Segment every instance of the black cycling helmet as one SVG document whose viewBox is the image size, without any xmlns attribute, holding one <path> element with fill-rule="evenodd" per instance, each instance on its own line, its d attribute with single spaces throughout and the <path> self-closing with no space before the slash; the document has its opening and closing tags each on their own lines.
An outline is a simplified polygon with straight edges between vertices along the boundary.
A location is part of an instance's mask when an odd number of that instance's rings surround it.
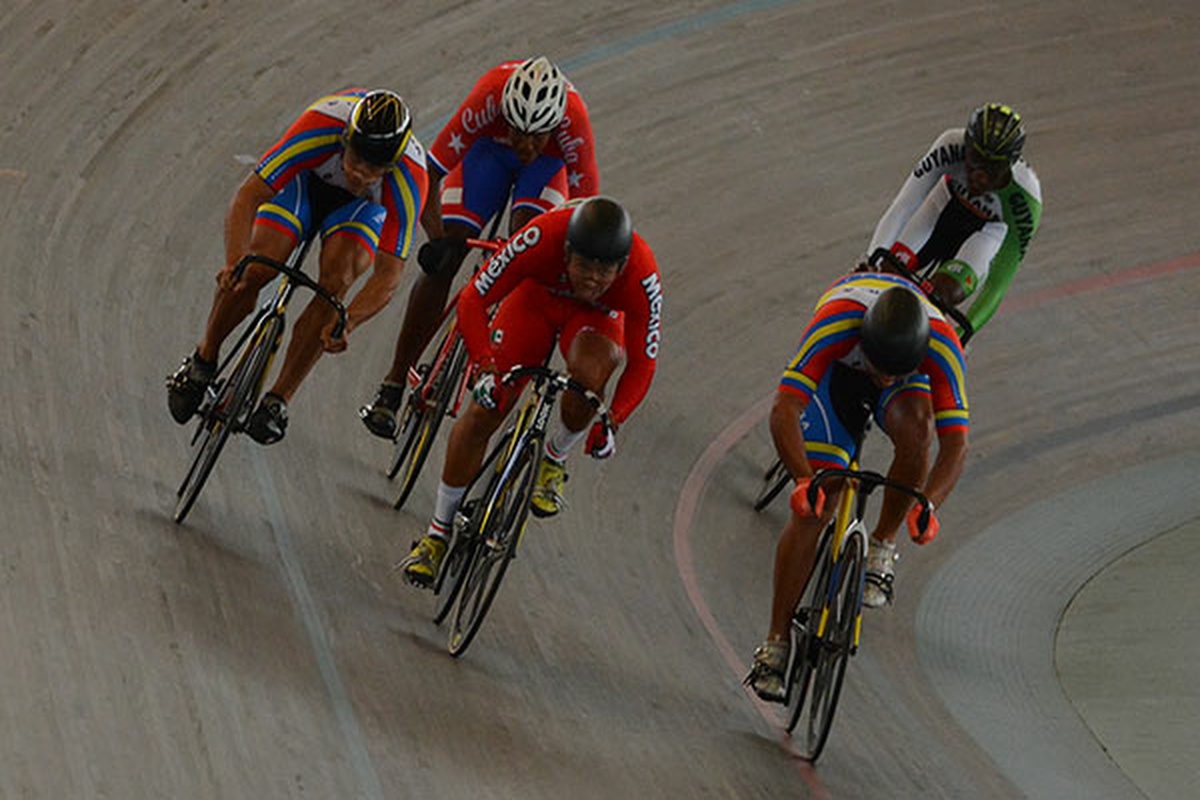
<svg viewBox="0 0 1200 800">
<path fill-rule="evenodd" d="M 915 371 L 927 354 L 930 340 L 930 327 L 928 317 L 921 301 L 913 291 L 899 285 L 883 292 L 864 316 L 861 332 L 861 343 L 864 354 L 874 367 L 887 375 L 902 376 Z"/>
<path fill-rule="evenodd" d="M 567 242 L 570 251 L 591 260 L 607 263 L 621 263 L 628 257 L 632 243 L 632 225 L 628 214 L 617 201 L 605 197 L 593 197 L 579 204 L 573 211 L 568 225 Z"/>
<path fill-rule="evenodd" d="M 1020 115 L 1008 106 L 996 103 L 991 103 L 979 107 L 974 110 L 966 127 L 966 142 L 977 154 L 990 161 L 1012 164 L 1020 157 L 1025 140 L 1025 129 Z"/>
<path fill-rule="evenodd" d="M 360 156 L 369 163 L 378 166 L 393 166 L 399 162 L 412 135 L 410 114 L 402 99 L 396 93 L 386 90 L 375 90 L 367 93 L 356 103 L 346 124 L 345 141 Z"/>
</svg>

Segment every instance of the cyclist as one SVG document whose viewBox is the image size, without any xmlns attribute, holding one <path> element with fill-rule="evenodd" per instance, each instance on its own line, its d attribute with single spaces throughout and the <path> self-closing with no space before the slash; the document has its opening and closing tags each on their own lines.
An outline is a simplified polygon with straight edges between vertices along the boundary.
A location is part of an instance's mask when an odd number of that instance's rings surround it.
<svg viewBox="0 0 1200 800">
<path fill-rule="evenodd" d="M 534 216 L 572 199 L 597 195 L 599 185 L 590 120 L 583 99 L 557 67 L 544 56 L 501 64 L 484 74 L 433 143 L 427 158 L 431 177 L 430 201 L 422 213 L 422 224 L 430 239 L 419 252 L 420 273 L 412 289 L 390 368 L 371 404 L 360 411 L 364 423 L 373 434 L 390 439 L 396 435 L 396 417 L 408 372 L 435 332 L 453 281 L 466 256 L 465 238 L 477 236 L 491 217 L 503 213 L 503 205 L 511 190 L 510 234 L 520 229 Z"/>
<path fill-rule="evenodd" d="M 168 381 L 168 404 L 175 421 L 185 424 L 196 411 L 215 372 L 221 345 L 232 330 L 254 309 L 260 289 L 274 277 L 274 270 L 252 263 L 238 282 L 232 276 L 239 259 L 252 252 L 283 262 L 302 238 L 315 228 L 322 236 L 318 282 L 340 299 L 373 262 L 374 269 L 347 307 L 347 329 L 341 339 L 331 339 L 336 313 L 317 297 L 299 315 L 278 379 L 249 418 L 246 432 L 259 443 L 271 444 L 285 436 L 288 402 L 323 352 L 340 352 L 346 348 L 345 336 L 383 309 L 394 293 L 410 250 L 428 185 L 424 149 L 412 134 L 410 112 L 399 95 L 387 90 L 348 89 L 324 97 L 308 107 L 265 154 L 237 190 L 227 213 L 225 227 L 226 265 L 217 273 L 217 287 L 206 329 L 196 349 Z"/>
<path fill-rule="evenodd" d="M 781 461 L 797 479 L 791 498 L 791 512 L 776 549 L 770 629 L 766 640 L 755 652 L 748 682 L 763 699 L 782 702 L 790 645 L 788 632 L 791 616 L 813 569 L 818 536 L 835 511 L 840 487 L 826 494 L 822 488 L 814 508 L 809 505 L 807 489 L 816 468 L 848 468 L 856 443 L 871 416 L 892 441 L 894 453 L 887 477 L 922 490 L 933 504 L 940 505 L 948 497 L 962 471 L 967 449 L 968 407 L 965 389 L 965 360 L 955 331 L 915 284 L 895 274 L 855 272 L 836 281 L 821 298 L 796 353 L 782 376 L 769 418 L 772 436 Z M 937 535 L 937 520 L 932 516 L 923 535 L 916 527 L 917 509 L 907 495 L 887 490 L 878 520 L 869 540 L 867 605 L 878 606 L 891 601 L 895 539 L 905 518 L 912 537 L 922 545 Z M 934 435 L 938 440 L 937 456 L 930 465 Z"/>
<path fill-rule="evenodd" d="M 974 296 L 966 315 L 976 332 L 987 323 L 999 306 L 1016 273 L 1039 226 L 1042 210 L 1041 186 L 1035 171 L 1021 158 L 1026 135 L 1022 117 L 1009 106 L 993 103 L 976 107 L 965 128 L 947 129 L 933 144 L 910 175 L 875 228 L 869 252 L 881 247 L 892 250 L 913 272 L 932 268 L 931 286 L 943 300 L 955 306 Z"/>
<path fill-rule="evenodd" d="M 615 200 L 597 196 L 538 216 L 511 238 L 506 247 L 489 259 L 459 296 L 458 311 L 463 338 L 480 375 L 472 391 L 473 400 L 451 430 L 433 517 L 426 534 L 400 564 L 409 582 L 427 587 L 436 575 L 445 551 L 451 522 L 468 484 L 480 468 L 489 440 L 520 392 L 500 386 L 498 376 L 515 365 L 543 364 L 557 339 L 570 376 L 600 396 L 623 359 L 627 360 L 609 405 L 611 428 L 596 420 L 591 405 L 571 392 L 562 395 L 561 424 L 547 440 L 530 511 L 543 518 L 559 512 L 566 475 L 565 460 L 572 447 L 586 436 L 586 453 L 603 460 L 615 453 L 615 434 L 646 395 L 654 374 L 659 348 L 663 291 L 652 249 L 633 231 L 627 211 Z M 489 327 L 485 309 L 498 301 L 500 305 Z"/>
</svg>

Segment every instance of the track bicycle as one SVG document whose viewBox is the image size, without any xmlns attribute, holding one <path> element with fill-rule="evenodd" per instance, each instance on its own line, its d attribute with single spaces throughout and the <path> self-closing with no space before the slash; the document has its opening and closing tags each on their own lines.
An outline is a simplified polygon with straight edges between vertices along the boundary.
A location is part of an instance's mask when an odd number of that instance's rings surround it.
<svg viewBox="0 0 1200 800">
<path fill-rule="evenodd" d="M 843 486 L 835 514 L 819 538 L 812 572 L 794 612 L 790 624 L 791 662 L 786 672 L 785 701 L 790 713 L 786 731 L 798 739 L 802 758 L 815 763 L 825 746 L 841 691 L 849 657 L 856 652 L 860 644 L 868 535 L 865 518 L 869 496 L 880 487 L 895 489 L 915 499 L 922 506 L 917 525 L 923 532 L 929 524 L 932 508 L 922 492 L 891 480 L 876 472 L 859 470 L 855 460 L 848 469 L 821 469 L 812 477 L 808 493 L 809 503 L 816 504 L 818 486 L 839 479 Z"/>
<path fill-rule="evenodd" d="M 297 286 L 309 289 L 336 310 L 339 318 L 332 332 L 332 338 L 341 338 L 346 327 L 346 311 L 342 303 L 315 280 L 302 271 L 301 266 L 314 238 L 309 235 L 292 252 L 285 263 L 257 254 L 246 254 L 234 268 L 233 279 L 239 281 L 250 263 L 261 263 L 281 274 L 274 295 L 260 307 L 255 317 L 245 326 L 235 345 L 220 363 L 197 411 L 199 422 L 191 440 L 192 461 L 178 491 L 173 521 L 180 524 L 189 512 L 211 472 L 230 434 L 242 431 L 258 400 L 271 364 L 283 338 L 286 308 Z"/>
<path fill-rule="evenodd" d="M 514 386 L 529 378 L 528 392 L 514 423 L 494 446 L 468 488 L 453 524 L 452 539 L 432 588 L 439 599 L 435 624 L 451 617 L 448 646 L 449 653 L 457 658 L 465 652 L 484 621 L 524 532 L 538 472 L 542 462 L 547 427 L 561 393 L 574 392 L 590 403 L 605 426 L 610 426 L 607 409 L 600 397 L 566 374 L 545 366 L 515 366 L 499 381 L 501 386 Z"/>
<path fill-rule="evenodd" d="M 933 291 L 929 280 L 937 265 L 931 264 L 918 273 L 914 273 L 887 249 L 877 248 L 870 258 L 868 264 L 874 268 L 887 261 L 887 271 L 899 274 L 917 284 L 935 306 L 958 325 L 960 342 L 964 347 L 973 336 L 975 331 L 968 318 L 961 310 L 945 301 Z M 781 461 L 777 458 L 765 472 L 758 492 L 753 502 L 753 509 L 757 512 L 766 508 L 792 481 L 792 477 Z"/>
<path fill-rule="evenodd" d="M 459 330 L 456 312 L 457 293 L 444 311 L 430 359 L 410 369 L 408 375 L 410 391 L 401 411 L 395 447 L 387 472 L 389 480 L 399 477 L 399 491 L 392 507 L 399 510 L 408 498 L 432 447 L 439 429 L 446 416 L 456 417 L 472 381 L 474 370 Z M 500 250 L 505 242 L 497 240 L 468 238 L 467 246 L 481 249 L 490 254 Z"/>
</svg>

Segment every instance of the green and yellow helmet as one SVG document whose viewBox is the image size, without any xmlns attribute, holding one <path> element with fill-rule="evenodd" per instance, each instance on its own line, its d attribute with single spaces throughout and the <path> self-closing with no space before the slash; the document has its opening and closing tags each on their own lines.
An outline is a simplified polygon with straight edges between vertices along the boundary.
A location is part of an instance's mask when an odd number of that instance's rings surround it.
<svg viewBox="0 0 1200 800">
<path fill-rule="evenodd" d="M 966 128 L 966 142 L 977 154 L 990 161 L 1012 164 L 1020 157 L 1026 136 L 1022 117 L 1010 107 L 997 103 L 990 103 L 974 109 Z"/>
</svg>

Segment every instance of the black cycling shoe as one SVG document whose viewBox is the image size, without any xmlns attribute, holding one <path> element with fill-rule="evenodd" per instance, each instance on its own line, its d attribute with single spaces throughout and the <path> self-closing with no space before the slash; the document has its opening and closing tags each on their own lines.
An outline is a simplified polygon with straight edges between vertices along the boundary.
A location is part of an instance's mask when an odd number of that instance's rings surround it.
<svg viewBox="0 0 1200 800">
<path fill-rule="evenodd" d="M 400 407 L 405 386 L 401 384 L 385 382 L 380 385 L 376 396 L 371 404 L 360 409 L 359 414 L 364 424 L 370 432 L 376 436 L 390 440 L 395 440 L 397 432 L 397 422 L 396 413 Z"/>
<path fill-rule="evenodd" d="M 248 435 L 259 444 L 266 445 L 274 444 L 284 438 L 288 421 L 286 401 L 276 395 L 267 392 L 263 397 L 259 405 L 248 419 L 245 428 Z"/>
<path fill-rule="evenodd" d="M 204 399 L 205 392 L 213 377 L 216 370 L 216 363 L 201 360 L 196 352 L 185 358 L 175 373 L 167 378 L 166 383 L 168 394 L 168 406 L 173 419 L 180 424 L 186 424 L 195 414 Z"/>
</svg>

